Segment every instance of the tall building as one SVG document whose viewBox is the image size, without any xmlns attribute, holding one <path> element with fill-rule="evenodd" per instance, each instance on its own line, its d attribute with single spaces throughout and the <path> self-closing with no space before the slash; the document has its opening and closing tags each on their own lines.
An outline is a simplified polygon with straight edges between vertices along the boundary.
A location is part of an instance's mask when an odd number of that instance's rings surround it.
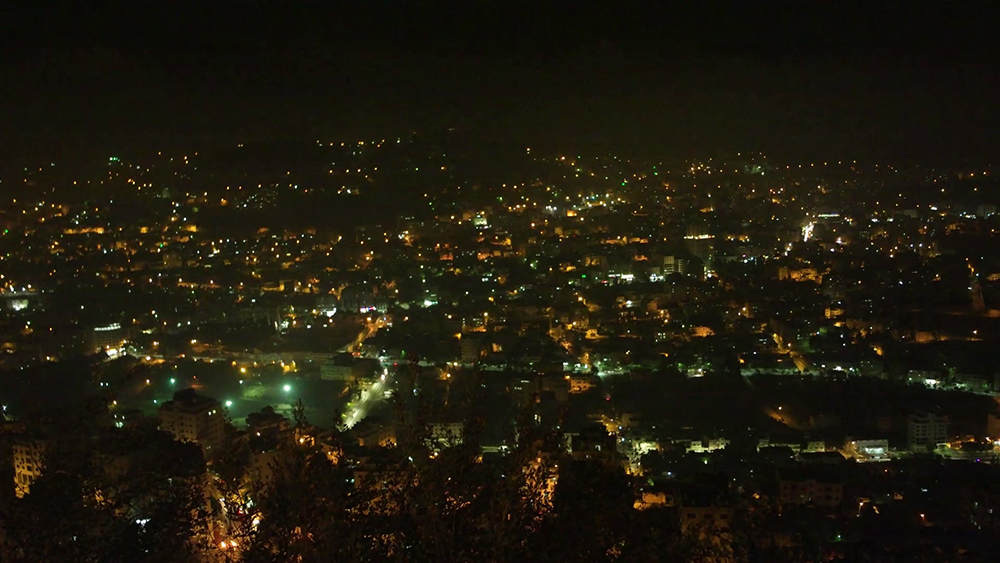
<svg viewBox="0 0 1000 563">
<path fill-rule="evenodd" d="M 461 358 L 463 363 L 474 363 L 480 360 L 484 348 L 482 341 L 471 335 L 464 335 L 463 333 L 460 343 Z"/>
<path fill-rule="evenodd" d="M 206 458 L 210 459 L 221 449 L 224 437 L 224 427 L 223 412 L 218 401 L 212 398 L 200 396 L 191 388 L 175 393 L 173 400 L 163 404 L 159 410 L 160 429 L 171 434 L 176 441 L 194 443 L 201 446 Z"/>
<path fill-rule="evenodd" d="M 87 339 L 87 345 L 90 351 L 116 350 L 122 347 L 128 335 L 126 330 L 118 323 L 110 324 L 93 328 L 90 332 Z"/>
<path fill-rule="evenodd" d="M 714 235 L 710 233 L 708 225 L 704 224 L 695 224 L 687 227 L 684 239 L 687 250 L 694 256 L 700 259 L 704 265 L 706 274 L 711 274 L 714 270 L 714 258 L 715 254 Z"/>
<path fill-rule="evenodd" d="M 13 447 L 13 457 L 15 488 L 15 494 L 19 499 L 29 493 L 31 484 L 41 475 L 44 462 L 45 442 L 40 440 L 23 439 L 16 442 Z"/>
<path fill-rule="evenodd" d="M 907 432 L 908 442 L 911 450 L 933 449 L 936 444 L 947 441 L 948 437 L 948 417 L 946 416 L 924 413 L 916 413 L 909 416 L 907 423 Z"/>
<path fill-rule="evenodd" d="M 663 263 L 662 272 L 664 275 L 677 274 L 681 274 L 685 273 L 684 260 L 674 255 L 668 255 L 663 257 Z"/>
</svg>

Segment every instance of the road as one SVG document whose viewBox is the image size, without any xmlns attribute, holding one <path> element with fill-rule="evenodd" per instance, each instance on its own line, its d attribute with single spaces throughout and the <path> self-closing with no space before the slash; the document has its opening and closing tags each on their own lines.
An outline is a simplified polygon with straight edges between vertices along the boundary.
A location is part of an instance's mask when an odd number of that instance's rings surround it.
<svg viewBox="0 0 1000 563">
<path fill-rule="evenodd" d="M 366 323 L 365 326 L 354 340 L 343 347 L 338 351 L 354 353 L 364 341 L 376 334 L 380 328 L 386 326 L 385 317 L 379 317 Z"/>
<path fill-rule="evenodd" d="M 382 361 L 383 373 L 379 379 L 366 389 L 362 389 L 360 398 L 352 403 L 344 414 L 344 424 L 345 428 L 351 428 L 366 417 L 377 402 L 384 400 L 386 391 L 391 389 L 391 378 L 393 374 L 386 364 Z M 384 317 L 379 317 L 368 322 L 365 327 L 359 334 L 356 339 L 343 348 L 342 351 L 354 353 L 364 341 L 376 334 L 378 330 L 386 325 Z"/>
<path fill-rule="evenodd" d="M 784 353 L 789 355 L 794 363 L 801 373 L 804 373 L 812 367 L 809 361 L 799 352 L 793 349 L 791 345 L 786 345 L 776 332 L 772 336 L 778 347 L 779 353 Z"/>
<path fill-rule="evenodd" d="M 361 396 L 358 400 L 354 402 L 344 415 L 344 427 L 351 428 L 366 417 L 371 410 L 377 403 L 385 398 L 385 392 L 389 389 L 390 381 L 389 370 L 384 367 L 384 372 L 380 379 L 373 384 L 367 389 L 361 390 Z"/>
<path fill-rule="evenodd" d="M 389 364 L 382 363 L 383 372 L 379 379 L 367 389 L 362 389 L 360 398 L 351 405 L 343 415 L 343 422 L 346 427 L 352 427 L 367 416 L 378 402 L 384 400 L 386 391 L 391 390 L 393 373 Z M 353 340 L 337 351 L 356 354 L 360 349 L 362 343 L 376 334 L 382 328 L 388 325 L 384 317 L 379 316 L 367 321 Z M 230 354 L 187 356 L 187 359 L 202 361 L 235 361 L 238 355 Z M 150 362 L 168 361 L 178 359 L 175 357 L 167 357 L 157 354 L 143 354 L 142 351 L 132 350 L 133 354 Z M 242 405 L 249 404 L 245 396 L 234 397 L 231 391 L 227 391 L 220 394 L 221 398 L 231 396 Z M 280 388 L 277 392 L 280 398 L 285 399 L 289 391 L 285 390 L 283 396 Z M 246 357 L 239 356 L 240 361 L 247 361 Z M 254 402 L 254 408 L 259 408 L 258 403 Z"/>
</svg>

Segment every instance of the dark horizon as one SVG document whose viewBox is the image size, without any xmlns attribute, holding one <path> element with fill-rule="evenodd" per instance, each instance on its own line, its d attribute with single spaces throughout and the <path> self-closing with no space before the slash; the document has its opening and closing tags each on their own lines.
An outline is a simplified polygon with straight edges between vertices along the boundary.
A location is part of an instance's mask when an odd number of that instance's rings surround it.
<svg viewBox="0 0 1000 563">
<path fill-rule="evenodd" d="M 89 152 L 204 149 L 248 141 L 306 141 L 458 127 L 493 141 L 520 144 L 626 144 L 663 156 L 701 151 L 759 150 L 794 160 L 829 156 L 941 163 L 971 160 L 987 163 L 999 147 L 994 132 L 1000 123 L 994 55 L 989 55 L 989 10 L 909 6 L 906 14 L 883 8 L 858 9 L 843 3 L 760 9 L 715 3 L 719 10 L 629 5 L 592 11 L 581 7 L 488 10 L 454 9 L 446 3 L 428 3 L 399 8 L 324 5 L 320 2 L 216 4 L 209 8 L 177 3 L 139 7 L 111 2 L 49 11 L 36 5 L 11 8 L 0 71 L 4 83 L 3 150 L 10 157 L 44 153 L 46 158 Z"/>
</svg>

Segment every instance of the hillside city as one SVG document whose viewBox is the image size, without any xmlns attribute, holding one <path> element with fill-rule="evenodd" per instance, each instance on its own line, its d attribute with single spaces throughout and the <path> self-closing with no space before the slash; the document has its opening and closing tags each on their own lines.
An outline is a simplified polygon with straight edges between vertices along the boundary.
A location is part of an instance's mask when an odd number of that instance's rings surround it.
<svg viewBox="0 0 1000 563">
<path fill-rule="evenodd" d="M 114 154 L 101 159 L 25 163 L 0 176 L 5 201 L 0 211 L 0 397 L 2 408 L 0 543 L 11 560 L 85 560 L 96 542 L 133 541 L 148 553 L 176 540 L 195 561 L 320 560 L 523 560 L 536 534 L 554 533 L 582 560 L 651 560 L 641 550 L 676 549 L 675 560 L 991 560 L 1000 530 L 1000 370 L 994 360 L 1000 332 L 1000 226 L 994 169 L 974 164 L 942 168 L 840 157 L 801 163 L 754 151 L 655 160 L 636 150 L 557 149 L 472 142 L 451 131 L 366 139 L 319 139 L 303 143 L 249 143 L 203 151 Z M 639 522 L 656 522 L 664 537 L 638 537 Z M 436 534 L 471 538 L 468 546 L 435 543 Z"/>
</svg>

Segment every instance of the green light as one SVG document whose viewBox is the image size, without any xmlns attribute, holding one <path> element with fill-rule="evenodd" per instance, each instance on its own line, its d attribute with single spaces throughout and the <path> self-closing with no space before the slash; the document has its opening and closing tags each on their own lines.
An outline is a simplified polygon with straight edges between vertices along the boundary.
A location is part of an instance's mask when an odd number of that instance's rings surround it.
<svg viewBox="0 0 1000 563">
<path fill-rule="evenodd" d="M 176 383 L 176 379 L 175 378 L 171 378 L 170 381 L 171 384 L 175 384 Z"/>
<path fill-rule="evenodd" d="M 291 391 L 291 386 L 287 384 L 285 385 L 284 385 L 283 389 L 286 393 Z"/>
<path fill-rule="evenodd" d="M 233 405 L 233 401 L 232 400 L 228 400 L 225 402 L 225 406 L 227 407 L 231 407 Z"/>
</svg>

